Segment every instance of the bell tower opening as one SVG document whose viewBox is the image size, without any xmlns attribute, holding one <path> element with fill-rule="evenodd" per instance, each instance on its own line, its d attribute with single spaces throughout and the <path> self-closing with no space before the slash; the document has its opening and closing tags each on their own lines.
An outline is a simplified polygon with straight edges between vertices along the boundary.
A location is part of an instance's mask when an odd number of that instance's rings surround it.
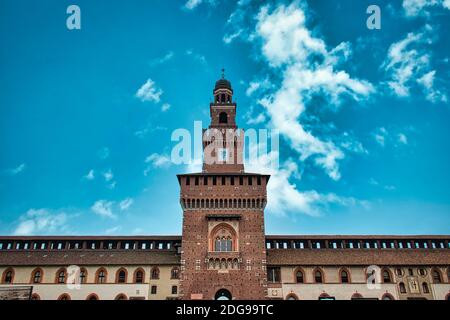
<svg viewBox="0 0 450 320">
<path fill-rule="evenodd" d="M 222 124 L 227 124 L 228 120 L 228 117 L 226 112 L 221 112 L 219 115 L 219 123 Z"/>
</svg>

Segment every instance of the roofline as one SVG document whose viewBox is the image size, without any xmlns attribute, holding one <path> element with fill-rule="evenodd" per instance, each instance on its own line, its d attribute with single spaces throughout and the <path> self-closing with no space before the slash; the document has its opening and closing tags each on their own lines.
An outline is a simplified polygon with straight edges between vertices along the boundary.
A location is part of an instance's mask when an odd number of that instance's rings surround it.
<svg viewBox="0 0 450 320">
<path fill-rule="evenodd" d="M 91 235 L 52 235 L 48 236 L 42 235 L 37 235 L 33 236 L 0 236 L 0 240 L 144 240 L 177 241 L 181 241 L 182 237 L 181 235 L 134 235 L 126 236 L 128 235 L 113 236 Z M 363 240 L 368 239 L 372 240 L 379 239 L 408 239 L 412 240 L 417 239 L 450 239 L 450 235 L 266 235 L 265 240 L 333 240 L 344 239 Z"/>
<path fill-rule="evenodd" d="M 39 235 L 34 236 L 0 236 L 0 240 L 163 240 L 172 241 L 181 240 L 181 235 L 133 235 L 128 236 L 124 235 L 116 236 L 89 235 L 86 236 L 82 235 L 53 235 L 49 236 Z"/>
<path fill-rule="evenodd" d="M 368 239 L 372 240 L 377 239 L 408 239 L 412 240 L 417 239 L 450 239 L 450 235 L 265 235 L 266 240 L 314 240 L 347 239 L 361 240 Z"/>
</svg>

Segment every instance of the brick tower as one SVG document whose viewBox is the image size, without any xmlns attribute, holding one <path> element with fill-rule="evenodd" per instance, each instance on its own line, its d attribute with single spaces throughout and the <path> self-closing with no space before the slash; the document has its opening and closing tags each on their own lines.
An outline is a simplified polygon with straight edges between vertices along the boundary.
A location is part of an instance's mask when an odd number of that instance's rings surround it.
<svg viewBox="0 0 450 320">
<path fill-rule="evenodd" d="M 217 81 L 213 90 L 214 102 L 210 104 L 210 112 L 211 122 L 209 128 L 203 130 L 203 168 L 201 173 L 183 174 L 177 175 L 181 190 L 180 201 L 183 211 L 182 245 L 181 252 L 181 283 L 180 294 L 183 299 L 266 299 L 266 260 L 264 218 L 264 208 L 266 204 L 266 186 L 270 176 L 244 172 L 243 157 L 243 131 L 238 129 L 235 119 L 236 115 L 236 104 L 233 100 L 233 92 L 231 84 L 224 76 L 222 71 L 222 78 Z"/>
</svg>

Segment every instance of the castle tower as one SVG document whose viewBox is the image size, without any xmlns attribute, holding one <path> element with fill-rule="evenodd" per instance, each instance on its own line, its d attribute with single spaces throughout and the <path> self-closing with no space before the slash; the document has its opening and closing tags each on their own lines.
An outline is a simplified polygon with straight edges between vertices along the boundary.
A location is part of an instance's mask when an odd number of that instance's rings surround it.
<svg viewBox="0 0 450 320">
<path fill-rule="evenodd" d="M 239 132 L 236 123 L 236 104 L 233 100 L 233 91 L 230 82 L 223 77 L 217 81 L 213 90 L 214 102 L 210 104 L 211 122 L 209 128 L 203 130 L 204 163 L 202 173 L 184 174 L 177 175 L 181 189 L 180 200 L 183 210 L 183 226 L 182 233 L 180 294 L 183 299 L 265 299 L 267 294 L 266 285 L 266 257 L 264 223 L 264 210 L 266 203 L 266 186 L 270 176 L 245 172 L 242 159 L 243 147 L 243 132 Z"/>
</svg>

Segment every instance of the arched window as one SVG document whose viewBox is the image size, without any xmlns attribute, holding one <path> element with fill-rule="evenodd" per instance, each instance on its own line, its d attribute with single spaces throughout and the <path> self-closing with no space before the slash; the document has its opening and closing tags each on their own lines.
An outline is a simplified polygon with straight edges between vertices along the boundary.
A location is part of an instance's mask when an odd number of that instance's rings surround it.
<svg viewBox="0 0 450 320">
<path fill-rule="evenodd" d="M 67 273 L 65 268 L 62 268 L 58 270 L 56 274 L 56 280 L 55 282 L 59 284 L 63 284 L 66 283 L 66 277 Z"/>
<path fill-rule="evenodd" d="M 99 284 L 103 284 L 107 282 L 107 271 L 103 268 L 101 268 L 97 270 L 96 275 L 96 283 Z"/>
<path fill-rule="evenodd" d="M 351 296 L 351 300 L 355 300 L 364 298 L 363 297 L 362 294 L 361 294 L 357 292 L 356 292 Z"/>
<path fill-rule="evenodd" d="M 99 297 L 94 293 L 90 294 L 89 294 L 86 299 L 87 300 L 99 300 Z"/>
<path fill-rule="evenodd" d="M 219 123 L 222 124 L 226 124 L 228 123 L 228 119 L 227 114 L 226 112 L 221 112 L 219 115 Z"/>
<path fill-rule="evenodd" d="M 127 273 L 126 269 L 122 268 L 121 268 L 117 271 L 116 276 L 116 283 L 126 283 L 127 281 Z"/>
<path fill-rule="evenodd" d="M 115 298 L 115 300 L 128 300 L 127 296 L 125 294 L 121 293 L 122 294 L 118 294 Z"/>
<path fill-rule="evenodd" d="M 2 284 L 12 284 L 14 280 L 14 270 L 12 268 L 8 268 L 3 272 L 2 279 Z"/>
<path fill-rule="evenodd" d="M 221 102 L 225 102 L 226 101 L 225 94 L 221 94 Z"/>
<path fill-rule="evenodd" d="M 42 269 L 38 268 L 34 269 L 31 276 L 31 281 L 29 282 L 36 284 L 41 283 L 42 279 L 42 275 L 43 275 Z"/>
<path fill-rule="evenodd" d="M 404 293 L 402 294 L 406 293 L 406 287 L 404 283 L 402 282 L 400 282 L 399 285 L 400 293 Z"/>
<path fill-rule="evenodd" d="M 297 270 L 295 274 L 296 283 L 304 283 L 304 275 L 302 271 L 298 269 Z"/>
<path fill-rule="evenodd" d="M 34 293 L 33 293 L 31 297 L 31 300 L 41 300 L 40 296 L 38 294 Z"/>
<path fill-rule="evenodd" d="M 137 268 L 134 274 L 134 283 L 144 283 L 144 278 L 145 274 L 143 270 L 144 269 L 139 268 L 138 270 Z"/>
<path fill-rule="evenodd" d="M 174 267 L 173 269 L 172 267 L 171 274 L 171 279 L 179 279 L 179 271 L 178 267 Z"/>
<path fill-rule="evenodd" d="M 323 283 L 323 274 L 321 270 L 319 269 L 315 269 L 314 273 L 314 277 L 315 283 Z"/>
<path fill-rule="evenodd" d="M 85 284 L 87 281 L 87 270 L 85 268 L 81 268 L 80 271 L 79 278 L 80 276 L 79 280 L 80 278 L 80 284 Z"/>
<path fill-rule="evenodd" d="M 390 272 L 386 269 L 385 268 L 382 272 L 383 278 L 383 283 L 391 283 L 391 277 Z"/>
<path fill-rule="evenodd" d="M 350 279 L 348 270 L 344 269 L 340 271 L 340 277 L 341 283 L 350 283 Z"/>
<path fill-rule="evenodd" d="M 151 279 L 159 279 L 159 269 L 157 267 L 153 267 L 151 270 Z"/>
<path fill-rule="evenodd" d="M 71 298 L 69 294 L 65 293 L 63 294 L 61 294 L 58 298 L 57 300 L 71 300 Z"/>
<path fill-rule="evenodd" d="M 429 289 L 428 285 L 425 281 L 424 283 L 423 281 L 422 286 L 423 293 L 428 293 L 430 292 Z"/>
<path fill-rule="evenodd" d="M 432 274 L 434 284 L 435 283 L 441 283 L 442 281 L 442 277 L 440 271 L 437 269 L 433 269 Z"/>
<path fill-rule="evenodd" d="M 221 223 L 215 227 L 211 232 L 210 237 L 210 251 L 223 252 L 227 252 L 236 251 L 236 233 L 233 228 L 229 224 Z"/>
</svg>

